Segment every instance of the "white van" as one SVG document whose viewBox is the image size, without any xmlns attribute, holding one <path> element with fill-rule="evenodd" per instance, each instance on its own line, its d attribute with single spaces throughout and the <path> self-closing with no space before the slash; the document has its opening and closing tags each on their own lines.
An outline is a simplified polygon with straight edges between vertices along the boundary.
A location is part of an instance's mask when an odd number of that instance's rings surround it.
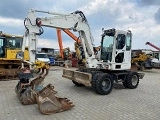
<svg viewBox="0 0 160 120">
<path fill-rule="evenodd" d="M 46 53 L 36 53 L 36 59 L 45 63 L 46 63 L 50 64 L 50 60 Z"/>
</svg>

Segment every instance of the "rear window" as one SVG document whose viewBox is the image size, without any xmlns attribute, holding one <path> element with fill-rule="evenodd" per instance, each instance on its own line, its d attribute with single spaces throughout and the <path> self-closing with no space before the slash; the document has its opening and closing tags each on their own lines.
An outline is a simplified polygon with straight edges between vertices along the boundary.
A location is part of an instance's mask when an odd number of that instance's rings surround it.
<svg viewBox="0 0 160 120">
<path fill-rule="evenodd" d="M 36 54 L 36 58 L 48 58 L 47 54 Z"/>
</svg>

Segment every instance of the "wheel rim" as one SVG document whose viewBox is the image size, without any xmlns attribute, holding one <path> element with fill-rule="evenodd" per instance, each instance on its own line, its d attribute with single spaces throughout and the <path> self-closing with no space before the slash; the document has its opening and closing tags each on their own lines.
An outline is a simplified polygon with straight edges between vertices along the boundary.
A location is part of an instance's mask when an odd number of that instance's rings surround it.
<svg viewBox="0 0 160 120">
<path fill-rule="evenodd" d="M 133 75 L 132 78 L 132 85 L 135 86 L 136 86 L 138 82 L 138 78 L 137 75 Z"/>
<path fill-rule="evenodd" d="M 110 79 L 107 78 L 103 80 L 102 83 L 102 88 L 104 91 L 108 91 L 109 87 L 110 89 L 111 83 Z"/>
</svg>

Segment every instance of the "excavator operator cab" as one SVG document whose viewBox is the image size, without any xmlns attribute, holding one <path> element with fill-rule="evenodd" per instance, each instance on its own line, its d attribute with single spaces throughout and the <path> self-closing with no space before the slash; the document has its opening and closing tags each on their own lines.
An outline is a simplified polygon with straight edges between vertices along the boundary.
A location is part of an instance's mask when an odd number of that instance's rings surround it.
<svg viewBox="0 0 160 120">
<path fill-rule="evenodd" d="M 23 39 L 19 37 L 13 37 L 15 36 L 7 38 L 7 47 L 11 49 L 21 49 Z"/>
<path fill-rule="evenodd" d="M 112 53 L 114 41 L 112 40 L 114 40 L 115 30 L 114 29 L 110 29 L 108 30 L 104 30 L 104 32 L 102 36 L 101 49 L 101 60 L 103 60 L 104 62 L 107 61 L 105 62 L 110 61 L 111 63 L 112 59 Z"/>
<path fill-rule="evenodd" d="M 4 37 L 0 37 L 0 57 L 4 57 L 5 55 L 5 50 L 4 41 Z"/>
<path fill-rule="evenodd" d="M 126 31 L 128 32 L 112 29 L 107 29 L 109 30 L 104 30 L 102 35 L 101 48 L 101 59 L 104 62 L 112 64 L 110 68 L 115 70 L 116 69 L 118 70 L 123 69 L 130 69 L 131 65 L 130 66 L 131 62 L 131 31 Z"/>
<path fill-rule="evenodd" d="M 0 33 L 0 56 L 1 58 L 5 58 L 9 56 L 9 54 L 12 55 L 10 54 L 15 53 L 15 50 L 20 50 L 22 46 L 22 44 L 23 38 L 20 36 L 13 36 L 8 34 Z"/>
</svg>

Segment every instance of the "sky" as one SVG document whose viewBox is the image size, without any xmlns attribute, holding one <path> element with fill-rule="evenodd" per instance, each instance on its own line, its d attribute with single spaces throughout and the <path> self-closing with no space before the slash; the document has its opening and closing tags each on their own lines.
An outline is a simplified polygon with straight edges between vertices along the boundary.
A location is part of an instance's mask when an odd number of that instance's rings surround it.
<svg viewBox="0 0 160 120">
<path fill-rule="evenodd" d="M 150 42 L 154 44 L 160 48 L 160 0 L 38 0 L 40 1 L 32 0 L 1 0 L 0 9 L 0 31 L 11 34 L 19 35 L 23 35 L 25 31 L 24 20 L 27 15 L 29 10 L 32 9 L 38 10 L 55 12 L 64 13 L 70 13 L 79 10 L 83 12 L 87 19 L 90 26 L 92 35 L 94 39 L 95 46 L 99 46 L 101 40 L 102 28 L 107 29 L 113 28 L 121 30 L 131 30 L 133 35 L 132 40 L 132 49 L 149 49 L 156 50 L 151 47 L 145 44 L 146 42 Z M 39 38 L 38 43 L 38 47 L 48 47 L 56 49 L 59 49 L 58 44 L 57 34 L 55 29 L 51 28 L 43 27 L 44 32 Z M 74 48 L 74 42 L 69 36 L 62 32 L 63 43 L 63 47 L 70 47 L 72 51 Z M 79 37 L 77 33 L 73 32 L 77 37 Z"/>
</svg>

